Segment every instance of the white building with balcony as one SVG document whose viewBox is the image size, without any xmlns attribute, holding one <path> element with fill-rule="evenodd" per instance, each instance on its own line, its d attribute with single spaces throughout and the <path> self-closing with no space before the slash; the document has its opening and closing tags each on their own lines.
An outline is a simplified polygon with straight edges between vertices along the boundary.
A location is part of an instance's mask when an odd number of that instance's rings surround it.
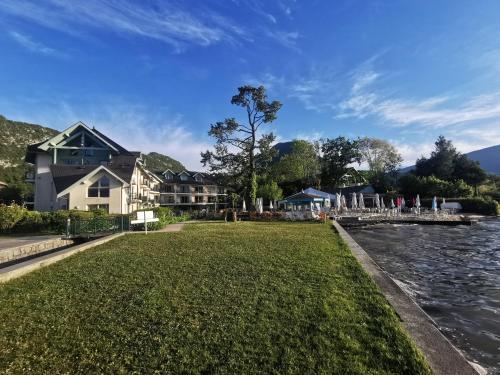
<svg viewBox="0 0 500 375">
<path fill-rule="evenodd" d="M 227 198 L 227 189 L 217 184 L 213 177 L 204 172 L 184 171 L 177 173 L 171 170 L 165 170 L 161 175 L 162 181 L 160 189 L 160 206 L 172 206 L 180 208 L 193 208 L 195 209 L 213 207 L 214 208 L 222 208 L 226 206 Z"/>
<path fill-rule="evenodd" d="M 161 178 L 146 169 L 140 152 L 130 152 L 94 128 L 90 128 L 82 122 L 78 122 L 55 136 L 40 143 L 28 146 L 26 161 L 35 165 L 35 173 L 32 180 L 34 184 L 34 210 L 51 211 L 61 209 L 89 210 L 100 209 L 116 214 L 127 214 L 141 208 L 159 206 Z"/>
</svg>

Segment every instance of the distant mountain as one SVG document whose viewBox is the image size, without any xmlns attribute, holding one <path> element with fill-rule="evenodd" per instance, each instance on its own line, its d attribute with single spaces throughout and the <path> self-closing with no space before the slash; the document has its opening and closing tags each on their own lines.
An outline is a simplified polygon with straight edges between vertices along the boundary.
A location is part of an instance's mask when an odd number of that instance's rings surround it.
<svg viewBox="0 0 500 375">
<path fill-rule="evenodd" d="M 496 145 L 467 153 L 466 154 L 469 158 L 475 161 L 479 162 L 480 166 L 488 173 L 493 174 L 500 175 L 500 145 Z M 415 165 L 406 167 L 399 170 L 400 173 L 407 173 L 415 169 Z"/>
<path fill-rule="evenodd" d="M 278 161 L 282 157 L 287 154 L 291 152 L 293 141 L 290 141 L 286 142 L 282 142 L 278 143 L 273 146 L 274 149 L 277 150 L 277 154 L 273 159 L 273 163 Z"/>
<path fill-rule="evenodd" d="M 56 130 L 38 125 L 28 123 L 9 120 L 0 114 L 0 180 L 10 183 L 24 181 L 25 173 L 31 168 L 28 164 L 24 162 L 25 153 L 28 145 L 40 142 L 59 133 Z"/>
<path fill-rule="evenodd" d="M 6 119 L 4 116 L 0 115 L 0 181 L 4 181 L 8 183 L 24 182 L 26 172 L 33 168 L 32 166 L 24 161 L 27 146 L 33 144 L 41 142 L 59 133 L 57 130 L 35 124 L 15 121 Z M 176 172 L 186 169 L 180 162 L 165 155 L 154 152 L 144 155 L 144 157 L 147 167 L 153 171 L 163 171 L 167 169 L 171 169 Z"/>
<path fill-rule="evenodd" d="M 154 152 L 143 155 L 143 158 L 147 168 L 154 172 L 162 172 L 168 169 L 170 169 L 175 172 L 180 172 L 186 169 L 184 165 L 178 161 L 168 156 Z"/>
</svg>

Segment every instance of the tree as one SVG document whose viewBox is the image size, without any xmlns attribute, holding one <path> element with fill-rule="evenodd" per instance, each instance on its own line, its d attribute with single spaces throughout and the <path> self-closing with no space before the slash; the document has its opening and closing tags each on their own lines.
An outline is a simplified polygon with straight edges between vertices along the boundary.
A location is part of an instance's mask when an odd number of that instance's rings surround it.
<svg viewBox="0 0 500 375">
<path fill-rule="evenodd" d="M 208 150 L 201 154 L 201 161 L 204 166 L 209 165 L 211 171 L 228 174 L 241 187 L 243 195 L 249 197 L 253 206 L 255 205 L 257 186 L 257 174 L 260 168 L 266 168 L 272 158 L 272 150 L 271 145 L 276 137 L 271 133 L 260 135 L 259 131 L 263 125 L 273 122 L 277 117 L 277 113 L 282 105 L 279 101 L 268 102 L 265 88 L 261 86 L 257 88 L 249 85 L 238 88 L 238 93 L 232 97 L 231 103 L 246 109 L 246 124 L 240 123 L 234 118 L 227 118 L 223 121 L 212 124 L 208 134 L 216 139 L 216 143 L 213 151 Z"/>
<path fill-rule="evenodd" d="M 472 160 L 466 155 L 457 152 L 451 141 L 447 140 L 441 135 L 435 143 L 436 148 L 428 159 L 423 157 L 417 161 L 415 173 L 420 176 L 434 176 L 442 180 L 451 181 L 463 180 L 467 184 L 474 186 L 477 195 L 478 185 L 486 181 L 487 175 L 477 162 Z"/>
<path fill-rule="evenodd" d="M 362 156 L 359 149 L 360 145 L 360 140 L 350 140 L 344 137 L 337 137 L 337 138 L 324 141 L 321 148 L 323 154 L 322 163 L 322 184 L 330 185 L 334 187 L 338 186 L 353 169 L 350 165 L 354 163 L 361 164 Z"/>
<path fill-rule="evenodd" d="M 294 140 L 292 143 L 290 152 L 279 159 L 279 161 L 273 166 L 271 175 L 279 182 L 288 181 L 302 181 L 309 185 L 316 180 L 320 170 L 319 156 L 317 147 L 313 144 L 304 140 Z"/>
<path fill-rule="evenodd" d="M 458 155 L 458 153 L 450 140 L 446 140 L 444 136 L 439 136 L 435 144 L 435 149 L 431 154 L 430 158 L 423 157 L 417 160 L 416 165 L 415 174 L 421 176 L 428 176 L 433 175 L 439 179 L 448 180 L 453 178 L 454 163 Z"/>
<path fill-rule="evenodd" d="M 482 169 L 477 161 L 473 161 L 466 155 L 460 154 L 456 159 L 454 165 L 453 177 L 456 179 L 461 179 L 470 185 L 474 187 L 477 196 L 478 190 L 478 185 L 486 181 L 487 180 L 487 176 L 486 172 Z"/>
<path fill-rule="evenodd" d="M 258 195 L 270 201 L 274 201 L 279 200 L 283 198 L 283 192 L 282 190 L 275 181 L 270 181 L 272 182 L 259 186 L 258 193 L 260 194 Z"/>
<path fill-rule="evenodd" d="M 392 172 L 396 170 L 403 160 L 401 154 L 397 151 L 395 147 L 385 140 L 366 137 L 360 140 L 360 152 L 362 156 L 362 160 L 368 163 L 370 171 L 376 174 L 382 174 Z"/>
</svg>

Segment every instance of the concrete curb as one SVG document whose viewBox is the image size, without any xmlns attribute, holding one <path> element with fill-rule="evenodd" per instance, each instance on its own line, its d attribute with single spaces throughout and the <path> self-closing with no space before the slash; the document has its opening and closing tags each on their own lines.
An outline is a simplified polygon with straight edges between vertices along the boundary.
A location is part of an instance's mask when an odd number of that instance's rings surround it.
<svg viewBox="0 0 500 375">
<path fill-rule="evenodd" d="M 35 258 L 4 268 L 0 270 L 0 283 L 4 283 L 8 281 L 19 277 L 38 269 L 49 265 L 80 252 L 105 243 L 122 236 L 126 234 L 126 231 L 101 238 L 54 253 Z"/>
<path fill-rule="evenodd" d="M 350 249 L 363 268 L 371 277 L 399 316 L 403 326 L 413 340 L 423 353 L 432 369 L 436 374 L 451 375 L 475 375 L 480 374 L 438 329 L 434 321 L 395 283 L 393 279 L 376 264 L 373 260 L 335 220 L 333 226 Z"/>
</svg>

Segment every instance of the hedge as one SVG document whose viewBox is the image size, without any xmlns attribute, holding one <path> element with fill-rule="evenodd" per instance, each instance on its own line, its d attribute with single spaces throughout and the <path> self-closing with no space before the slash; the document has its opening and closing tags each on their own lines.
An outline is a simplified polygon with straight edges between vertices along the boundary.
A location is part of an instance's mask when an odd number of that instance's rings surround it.
<svg viewBox="0 0 500 375">
<path fill-rule="evenodd" d="M 446 198 L 446 203 L 453 202 L 457 202 L 461 204 L 463 209 L 463 212 L 468 213 L 473 213 L 487 215 L 500 215 L 500 206 L 498 201 L 486 198 L 475 197 L 473 198 Z M 427 198 L 425 199 L 421 199 L 421 203 L 423 207 L 432 207 L 432 198 Z"/>
</svg>

